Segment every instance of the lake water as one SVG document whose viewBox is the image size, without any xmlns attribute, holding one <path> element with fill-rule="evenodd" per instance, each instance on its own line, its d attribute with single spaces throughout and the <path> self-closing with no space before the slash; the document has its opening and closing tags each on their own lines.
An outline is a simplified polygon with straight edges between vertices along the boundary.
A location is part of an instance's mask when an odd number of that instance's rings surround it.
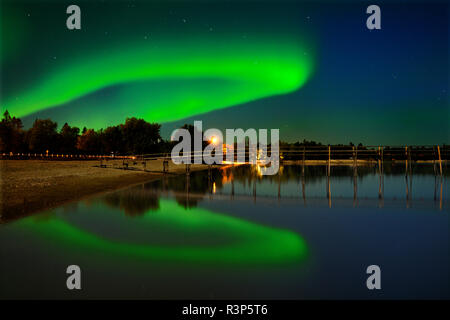
<svg viewBox="0 0 450 320">
<path fill-rule="evenodd" d="M 0 226 L 0 298 L 80 298 L 221 299 L 257 298 L 272 299 L 331 299 L 450 298 L 449 201 L 448 176 L 435 177 L 433 167 L 415 165 L 411 176 L 405 177 L 404 166 L 387 166 L 382 175 L 374 168 L 359 168 L 355 177 L 351 167 L 332 167 L 331 176 L 327 178 L 325 166 L 307 166 L 303 175 L 301 166 L 283 166 L 278 176 L 260 176 L 258 167 L 240 166 L 192 173 L 190 177 L 169 175 L 164 179 L 92 197 Z M 66 287 L 66 267 L 73 264 L 80 266 L 82 275 L 82 291 L 69 291 Z M 373 264 L 381 267 L 381 290 L 368 290 L 366 286 L 366 268 Z"/>
</svg>

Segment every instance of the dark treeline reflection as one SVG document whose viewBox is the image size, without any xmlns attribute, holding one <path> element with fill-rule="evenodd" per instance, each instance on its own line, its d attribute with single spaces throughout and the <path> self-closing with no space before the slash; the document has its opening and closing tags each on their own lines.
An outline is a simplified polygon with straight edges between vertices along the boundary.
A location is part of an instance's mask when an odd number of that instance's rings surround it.
<svg viewBox="0 0 450 320">
<path fill-rule="evenodd" d="M 222 172 L 218 170 L 214 170 L 209 173 L 205 171 L 203 172 L 197 172 L 189 176 L 185 175 L 173 176 L 166 176 L 159 180 L 155 181 L 131 188 L 114 192 L 103 197 L 102 201 L 109 206 L 121 209 L 127 216 L 136 216 L 141 215 L 149 211 L 157 211 L 159 208 L 159 199 L 162 193 L 166 194 L 171 190 L 177 203 L 185 208 L 192 208 L 197 206 L 205 194 L 212 192 L 212 185 L 214 182 L 217 188 L 222 189 Z"/>
<path fill-rule="evenodd" d="M 103 197 L 102 199 L 105 204 L 111 207 L 121 209 L 126 215 L 131 216 L 136 216 L 141 215 L 149 211 L 155 211 L 159 209 L 159 196 L 156 190 L 150 189 L 143 186 L 119 191 L 111 193 Z"/>
<path fill-rule="evenodd" d="M 154 181 L 131 188 L 114 192 L 103 197 L 102 201 L 109 206 L 118 208 L 129 216 L 138 216 L 150 211 L 157 211 L 159 207 L 159 197 L 171 195 L 178 204 L 186 209 L 195 207 L 206 197 L 222 191 L 225 185 L 232 186 L 225 192 L 234 195 L 234 187 L 238 185 L 251 188 L 262 183 L 277 184 L 281 186 L 290 182 L 302 183 L 306 186 L 327 179 L 327 166 L 312 166 L 290 165 L 281 167 L 279 174 L 271 176 L 261 176 L 258 166 L 239 166 L 194 172 L 189 175 L 165 176 L 160 180 Z M 359 166 L 356 171 L 350 166 L 336 166 L 331 168 L 331 178 L 336 179 L 342 179 L 354 181 L 355 175 L 359 182 L 370 176 L 396 176 L 404 178 L 405 174 L 405 166 L 388 164 L 381 171 L 375 166 Z M 415 165 L 408 174 L 433 176 L 435 173 L 433 165 Z"/>
</svg>

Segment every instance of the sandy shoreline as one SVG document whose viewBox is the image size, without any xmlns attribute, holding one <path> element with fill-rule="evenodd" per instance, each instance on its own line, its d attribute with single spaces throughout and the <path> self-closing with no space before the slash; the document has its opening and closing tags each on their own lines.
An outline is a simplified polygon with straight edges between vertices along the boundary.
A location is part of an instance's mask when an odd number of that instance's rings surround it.
<svg viewBox="0 0 450 320">
<path fill-rule="evenodd" d="M 122 161 L 110 162 L 107 168 L 100 168 L 100 161 L 56 161 L 34 160 L 0 160 L 0 224 L 43 210 L 56 207 L 68 202 L 75 201 L 94 194 L 113 190 L 141 183 L 158 179 L 162 176 L 162 160 L 148 161 L 146 165 L 147 172 L 140 170 L 126 170 L 120 169 Z M 175 165 L 169 161 L 169 173 L 174 174 L 185 173 L 185 165 Z M 191 171 L 204 169 L 208 166 L 200 165 L 193 165 Z M 135 167 L 142 169 L 141 165 Z M 113 164 L 117 168 L 112 168 Z"/>
</svg>

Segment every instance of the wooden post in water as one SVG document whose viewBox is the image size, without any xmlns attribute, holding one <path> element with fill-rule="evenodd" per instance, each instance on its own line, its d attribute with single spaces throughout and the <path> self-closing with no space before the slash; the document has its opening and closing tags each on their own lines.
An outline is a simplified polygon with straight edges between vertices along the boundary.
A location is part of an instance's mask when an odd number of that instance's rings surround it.
<svg viewBox="0 0 450 320">
<path fill-rule="evenodd" d="M 353 180 L 353 192 L 354 190 L 353 199 L 353 206 L 356 207 L 357 205 L 357 177 L 358 176 L 354 175 Z"/>
<path fill-rule="evenodd" d="M 405 146 L 405 176 L 409 175 L 408 174 L 408 146 Z"/>
<path fill-rule="evenodd" d="M 354 190 L 353 199 L 353 206 L 356 207 L 357 205 L 357 147 L 353 146 L 352 148 L 353 164 L 353 192 Z"/>
<path fill-rule="evenodd" d="M 433 167 L 435 176 L 437 175 L 436 162 L 436 157 L 435 146 L 433 146 Z"/>
<path fill-rule="evenodd" d="M 441 178 L 443 174 L 442 169 L 442 162 L 440 150 L 440 146 L 438 144 L 437 148 L 438 152 L 439 164 L 440 168 L 440 172 Z"/>
<path fill-rule="evenodd" d="M 305 174 L 305 146 L 304 146 L 303 150 L 303 154 L 302 169 L 302 176 L 306 175 Z"/>
<path fill-rule="evenodd" d="M 412 149 L 413 148 L 409 147 L 408 157 L 409 165 L 409 175 L 412 176 Z"/>
<path fill-rule="evenodd" d="M 379 146 L 378 149 L 378 163 L 379 181 L 379 191 L 378 189 L 379 206 L 380 208 L 383 207 L 384 203 L 383 202 L 383 184 L 382 161 L 382 147 Z"/>
<path fill-rule="evenodd" d="M 331 147 L 332 146 L 328 145 L 328 168 L 327 172 L 328 176 L 330 176 L 331 170 Z"/>
<path fill-rule="evenodd" d="M 356 147 L 352 146 L 352 152 L 353 166 L 353 172 L 355 172 L 355 148 Z"/>
<path fill-rule="evenodd" d="M 378 163 L 378 167 L 379 173 L 381 176 L 381 148 L 379 145 L 377 153 Z"/>
</svg>

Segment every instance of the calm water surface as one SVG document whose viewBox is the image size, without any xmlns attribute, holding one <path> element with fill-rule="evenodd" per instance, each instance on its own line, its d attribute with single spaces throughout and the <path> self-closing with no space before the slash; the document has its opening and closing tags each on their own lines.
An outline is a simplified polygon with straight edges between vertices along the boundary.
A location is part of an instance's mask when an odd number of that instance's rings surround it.
<svg viewBox="0 0 450 320">
<path fill-rule="evenodd" d="M 302 166 L 284 166 L 278 176 L 261 177 L 257 167 L 242 166 L 217 170 L 192 173 L 190 177 L 169 175 L 162 180 L 97 196 L 5 224 L 0 227 L 0 298 L 140 298 L 159 299 L 182 298 L 269 298 L 309 299 L 326 298 L 336 299 L 355 298 L 371 299 L 386 298 L 450 298 L 449 201 L 448 177 L 434 177 L 433 166 L 415 166 L 412 175 L 405 177 L 403 166 L 386 167 L 382 175 L 374 168 L 359 168 L 357 177 L 349 167 L 333 167 L 329 179 L 323 166 L 306 167 L 303 175 Z M 82 291 L 66 290 L 66 267 L 72 264 L 80 265 L 82 272 Z M 374 292 L 366 288 L 366 267 L 373 264 L 380 265 L 382 274 L 382 290 Z"/>
</svg>

